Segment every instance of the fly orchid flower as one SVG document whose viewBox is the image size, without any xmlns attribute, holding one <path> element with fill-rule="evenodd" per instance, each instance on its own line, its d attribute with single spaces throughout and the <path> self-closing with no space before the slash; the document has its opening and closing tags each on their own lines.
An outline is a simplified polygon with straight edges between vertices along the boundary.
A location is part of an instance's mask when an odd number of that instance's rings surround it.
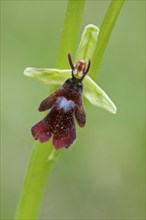
<svg viewBox="0 0 146 220">
<path fill-rule="evenodd" d="M 87 69 L 85 61 L 81 60 L 74 66 L 70 54 L 68 55 L 69 62 L 72 70 L 72 78 L 67 79 L 63 85 L 53 93 L 40 103 L 39 110 L 40 112 L 50 109 L 50 111 L 45 118 L 32 127 L 31 129 L 33 137 L 43 143 L 47 141 L 52 137 L 52 142 L 55 148 L 58 149 L 62 147 L 66 147 L 67 148 L 75 141 L 76 137 L 76 131 L 75 127 L 74 118 L 75 117 L 80 127 L 84 127 L 86 122 L 86 115 L 83 104 L 82 97 L 83 86 L 82 81 L 88 72 L 90 67 L 90 60 L 88 63 Z"/>
<path fill-rule="evenodd" d="M 68 54 L 68 58 L 71 69 L 64 69 L 64 70 L 48 68 L 35 68 L 29 67 L 25 69 L 24 74 L 29 77 L 37 79 L 44 83 L 49 84 L 62 85 L 55 92 L 50 95 L 43 101 L 41 103 L 39 107 L 39 111 L 43 111 L 50 110 L 46 117 L 35 125 L 31 129 L 33 137 L 38 140 L 42 143 L 47 142 L 51 137 L 54 147 L 57 149 L 64 147 L 68 148 L 76 139 L 76 135 L 75 124 L 74 119 L 76 119 L 80 127 L 84 127 L 86 122 L 86 115 L 82 99 L 82 95 L 92 104 L 96 106 L 100 107 L 112 113 L 116 114 L 116 106 L 110 99 L 107 95 L 89 76 L 85 75 L 89 72 L 90 66 L 90 62 L 89 58 L 92 60 L 97 42 L 99 30 L 95 25 L 87 25 L 82 35 L 78 50 L 76 56 L 77 63 L 75 66 L 73 63 L 70 54 Z M 87 59 L 89 64 L 86 66 Z"/>
</svg>

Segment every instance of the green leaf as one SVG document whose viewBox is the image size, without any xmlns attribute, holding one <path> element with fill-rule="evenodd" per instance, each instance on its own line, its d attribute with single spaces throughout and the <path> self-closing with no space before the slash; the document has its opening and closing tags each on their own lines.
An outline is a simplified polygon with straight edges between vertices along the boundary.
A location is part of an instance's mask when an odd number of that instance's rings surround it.
<svg viewBox="0 0 146 220">
<path fill-rule="evenodd" d="M 105 51 L 110 37 L 113 29 L 114 27 L 120 12 L 125 1 L 126 0 L 112 0 L 110 3 L 109 7 L 102 23 L 101 28 L 100 26 L 100 31 L 97 42 L 96 47 L 95 53 L 92 60 L 92 64 L 90 70 L 90 74 L 91 78 L 95 80 L 97 76 L 97 72 L 99 71 L 100 64 L 101 64 L 103 56 Z"/>
<path fill-rule="evenodd" d="M 115 114 L 116 112 L 116 107 L 114 104 L 103 90 L 88 76 L 86 76 L 83 82 L 84 86 L 83 94 L 88 101 L 92 104 L 96 106 L 100 107 L 110 112 Z M 36 79 L 46 84 L 50 84 L 62 85 L 65 81 L 67 79 L 71 76 L 71 70 L 64 70 L 44 68 L 34 68 L 28 67 L 24 72 L 25 75 L 32 78 Z"/>
</svg>

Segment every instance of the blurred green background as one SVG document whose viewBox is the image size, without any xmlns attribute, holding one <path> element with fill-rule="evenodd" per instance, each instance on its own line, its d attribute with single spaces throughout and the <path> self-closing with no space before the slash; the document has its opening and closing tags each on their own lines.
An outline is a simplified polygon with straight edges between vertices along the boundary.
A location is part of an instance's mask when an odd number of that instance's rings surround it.
<svg viewBox="0 0 146 220">
<path fill-rule="evenodd" d="M 94 219 L 109 218 L 113 219 L 123 218 L 127 219 L 129 218 L 144 219 L 145 204 L 144 197 L 145 186 L 144 183 L 145 160 L 144 151 L 144 104 L 145 40 L 145 1 L 134 1 L 130 0 L 125 2 L 111 37 L 100 69 L 100 73 L 97 82 L 107 93 L 117 106 L 118 110 L 116 116 L 88 104 L 86 108 L 87 114 L 87 123 L 85 129 L 77 129 L 78 140 L 72 147 L 67 150 L 63 150 L 61 155 L 54 167 L 43 201 L 39 219 L 72 218 Z M 67 3 L 67 1 L 5 1 L 1 1 L 1 37 L 2 91 L 1 95 L 2 103 L 2 115 L 1 119 L 2 129 L 2 146 L 1 150 L 2 166 L 2 177 L 1 194 L 2 198 L 1 219 L 12 219 L 14 215 L 26 169 L 31 153 L 34 140 L 31 135 L 30 130 L 31 126 L 37 122 L 43 115 L 36 110 L 39 104 L 48 94 L 48 87 L 24 76 L 23 73 L 24 69 L 29 66 L 40 67 L 54 67 L 57 52 L 59 44 L 60 33 L 64 19 Z M 92 23 L 100 27 L 110 1 L 87 1 L 83 17 L 79 39 L 86 24 Z"/>
</svg>

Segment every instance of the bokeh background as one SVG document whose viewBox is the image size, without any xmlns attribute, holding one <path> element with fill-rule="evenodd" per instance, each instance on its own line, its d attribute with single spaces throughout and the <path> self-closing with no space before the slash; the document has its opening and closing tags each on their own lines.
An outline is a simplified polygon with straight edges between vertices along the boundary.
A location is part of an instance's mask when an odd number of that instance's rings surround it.
<svg viewBox="0 0 146 220">
<path fill-rule="evenodd" d="M 144 99 L 145 45 L 145 1 L 134 1 L 130 0 L 125 2 L 111 37 L 100 69 L 100 73 L 97 80 L 98 84 L 102 87 L 116 104 L 118 109 L 116 116 L 88 104 L 86 108 L 87 114 L 87 126 L 83 129 L 77 129 L 78 141 L 68 150 L 64 150 L 54 167 L 45 194 L 42 205 L 39 219 L 71 218 L 96 219 L 108 219 L 129 218 L 144 219 L 145 213 L 145 202 L 144 198 L 145 184 L 144 128 Z M 13 219 L 20 192 L 28 162 L 32 151 L 33 139 L 30 133 L 30 127 L 43 117 L 37 110 L 37 108 L 42 99 L 48 95 L 48 87 L 23 75 L 24 69 L 29 66 L 40 67 L 54 67 L 57 52 L 59 43 L 60 34 L 68 1 L 1 1 L 1 39 L 2 91 L 1 95 L 2 107 L 2 115 L 1 119 L 2 131 L 2 148 L 1 146 L 2 170 L 1 199 L 2 203 L 1 214 L 1 219 Z M 80 37 L 85 25 L 92 23 L 100 26 L 110 1 L 96 1 L 87 1 L 81 26 Z"/>
</svg>

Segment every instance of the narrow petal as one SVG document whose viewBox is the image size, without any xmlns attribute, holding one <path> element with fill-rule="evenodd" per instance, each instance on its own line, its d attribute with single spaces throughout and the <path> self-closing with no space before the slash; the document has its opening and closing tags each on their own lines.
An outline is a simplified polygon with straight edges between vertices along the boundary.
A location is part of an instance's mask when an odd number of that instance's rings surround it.
<svg viewBox="0 0 146 220">
<path fill-rule="evenodd" d="M 80 105 L 76 106 L 75 111 L 75 117 L 78 123 L 78 124 L 80 127 L 84 127 L 86 122 L 86 115 L 84 107 L 82 103 Z"/>
<path fill-rule="evenodd" d="M 38 140 L 42 143 L 47 142 L 51 137 L 51 135 L 47 130 L 46 124 L 45 124 L 44 120 L 43 120 L 39 122 L 33 126 L 31 130 L 32 134 L 36 141 L 37 140 Z"/>
<path fill-rule="evenodd" d="M 39 108 L 38 109 L 40 112 L 50 109 L 55 102 L 57 97 L 56 96 L 54 92 L 53 94 L 52 94 L 45 99 L 41 102 Z"/>
<path fill-rule="evenodd" d="M 65 132 L 62 133 L 57 135 L 53 135 L 53 139 L 52 142 L 55 148 L 58 149 L 64 147 L 68 148 L 75 140 L 76 139 L 76 135 L 75 126 L 73 126 Z"/>
<path fill-rule="evenodd" d="M 44 111 L 50 109 L 56 101 L 58 97 L 62 96 L 64 93 L 64 89 L 62 85 L 61 87 L 59 87 L 56 91 L 51 94 L 45 99 L 42 101 L 40 105 L 38 110 L 40 111 Z"/>
</svg>

